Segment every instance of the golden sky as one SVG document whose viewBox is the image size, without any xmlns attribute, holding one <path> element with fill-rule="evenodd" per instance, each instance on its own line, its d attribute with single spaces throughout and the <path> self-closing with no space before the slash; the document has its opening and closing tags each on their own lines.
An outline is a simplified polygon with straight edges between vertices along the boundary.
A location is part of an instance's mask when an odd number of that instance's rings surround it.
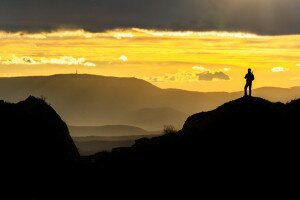
<svg viewBox="0 0 300 200">
<path fill-rule="evenodd" d="M 237 91 L 243 89 L 244 77 L 248 68 L 252 68 L 256 77 L 254 87 L 272 86 L 281 87 L 300 86 L 300 35 L 270 36 L 261 36 L 249 33 L 229 32 L 197 32 L 187 31 L 181 32 L 161 31 L 134 28 L 130 29 L 114 30 L 97 33 L 93 33 L 82 30 L 59 30 L 51 32 L 31 33 L 16 32 L 12 33 L 0 31 L 0 77 L 48 75 L 63 73 L 75 73 L 76 69 L 81 73 L 123 77 L 135 77 L 143 79 L 163 88 L 176 88 L 199 91 Z"/>
</svg>

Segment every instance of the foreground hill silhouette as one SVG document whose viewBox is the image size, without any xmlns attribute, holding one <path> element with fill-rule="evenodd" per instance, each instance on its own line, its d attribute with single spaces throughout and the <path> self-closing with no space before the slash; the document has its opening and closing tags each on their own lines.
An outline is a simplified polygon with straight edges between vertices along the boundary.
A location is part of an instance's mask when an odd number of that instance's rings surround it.
<svg viewBox="0 0 300 200">
<path fill-rule="evenodd" d="M 69 174 L 69 168 L 75 164 L 79 158 L 79 154 L 75 145 L 69 134 L 67 126 L 53 108 L 47 104 L 44 100 L 30 96 L 29 98 L 16 104 L 0 101 L 0 121 L 1 143 L 0 147 L 1 151 L 1 173 L 2 189 L 1 195 L 6 196 L 2 192 L 7 191 L 4 188 L 8 187 L 19 192 L 10 193 L 9 195 L 16 194 L 27 196 L 27 192 L 30 193 L 38 188 L 38 186 L 54 180 L 62 174 Z M 24 188 L 24 194 L 20 191 Z"/>
<path fill-rule="evenodd" d="M 70 181 L 64 180 L 58 180 L 62 175 L 67 176 L 71 173 L 73 168 L 80 158 L 76 147 L 69 133 L 67 125 L 62 120 L 55 110 L 42 99 L 36 98 L 30 95 L 27 99 L 16 104 L 0 101 L 0 123 L 1 143 L 0 147 L 1 151 L 1 180 L 2 184 L 1 195 L 5 197 L 9 195 L 11 199 L 15 195 L 19 195 L 23 198 L 32 198 L 32 192 L 37 191 L 43 192 L 47 190 L 49 191 L 55 188 L 45 184 L 56 183 L 66 184 Z"/>
<path fill-rule="evenodd" d="M 67 162 L 78 159 L 79 154 L 78 154 L 77 149 L 71 137 L 70 137 L 68 129 L 66 125 L 52 107 L 43 100 L 30 96 L 27 99 L 16 104 L 0 101 L 1 140 L 6 141 L 0 146 L 8 155 L 12 155 L 21 151 L 25 159 L 31 162 L 45 162 L 49 163 L 62 162 Z M 23 158 L 23 156 L 18 156 L 18 158 Z"/>
<path fill-rule="evenodd" d="M 199 113 L 188 118 L 183 128 L 176 133 L 171 133 L 163 136 L 150 139 L 143 139 L 137 140 L 134 146 L 130 148 L 116 149 L 109 153 L 100 153 L 95 156 L 96 161 L 99 166 L 103 166 L 116 171 L 124 171 L 128 170 L 133 173 L 137 171 L 151 170 L 161 174 L 176 173 L 176 177 L 189 174 L 192 175 L 201 174 L 202 178 L 238 177 L 249 178 L 253 176 L 257 178 L 261 175 L 271 178 L 274 172 L 278 179 L 282 172 L 289 173 L 295 169 L 296 158 L 299 154 L 299 134 L 298 117 L 300 113 L 300 99 L 287 104 L 279 103 L 272 103 L 260 98 L 241 98 L 225 104 L 212 111 Z"/>
<path fill-rule="evenodd" d="M 300 113 L 300 100 L 296 100 L 287 104 L 270 102 L 260 98 L 241 98 L 227 103 L 212 111 L 199 113 L 189 117 L 180 131 L 172 132 L 162 136 L 150 139 L 138 139 L 132 147 L 115 149 L 110 152 L 102 152 L 88 157 L 79 157 L 78 152 L 68 133 L 67 126 L 49 105 L 40 99 L 29 97 L 28 99 L 17 104 L 0 103 L 3 142 L 2 149 L 6 156 L 2 160 L 8 168 L 4 172 L 14 174 L 14 183 L 24 183 L 20 185 L 12 185 L 14 189 L 26 188 L 28 197 L 47 197 L 52 194 L 64 194 L 70 198 L 78 197 L 79 192 L 86 196 L 81 199 L 88 199 L 87 196 L 101 197 L 111 186 L 115 191 L 119 189 L 146 188 L 164 186 L 162 191 L 167 192 L 166 187 L 171 187 L 174 194 L 186 187 L 198 186 L 220 191 L 219 188 L 234 188 L 234 192 L 254 185 L 265 189 L 265 185 L 287 184 L 289 177 L 294 177 L 298 170 L 299 142 L 299 136 L 298 117 Z M 29 184 L 28 180 L 35 180 L 34 184 Z"/>
</svg>

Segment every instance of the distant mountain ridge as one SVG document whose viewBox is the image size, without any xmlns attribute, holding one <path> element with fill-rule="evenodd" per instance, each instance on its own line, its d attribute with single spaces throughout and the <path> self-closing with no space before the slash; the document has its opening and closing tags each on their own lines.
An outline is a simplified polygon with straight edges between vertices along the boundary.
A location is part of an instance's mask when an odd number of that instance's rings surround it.
<svg viewBox="0 0 300 200">
<path fill-rule="evenodd" d="M 176 89 L 161 89 L 143 80 L 132 78 L 125 78 L 107 77 L 94 75 L 76 74 L 66 74 L 41 77 L 28 77 L 0 78 L 0 98 L 12 102 L 17 102 L 25 98 L 30 95 L 39 96 L 44 96 L 49 103 L 54 107 L 61 116 L 68 124 L 76 126 L 98 126 L 110 124 L 123 124 L 140 127 L 147 130 L 161 130 L 164 125 L 173 124 L 178 130 L 182 127 L 186 118 L 193 113 L 200 111 L 207 111 L 217 107 L 228 101 L 235 99 L 241 96 L 242 92 L 231 93 L 223 92 L 216 92 L 208 93 L 187 91 Z M 254 95 L 263 97 L 273 101 L 279 101 L 286 102 L 300 97 L 300 86 L 288 89 L 274 88 L 260 88 L 253 91 Z M 144 113 L 140 117 L 139 113 Z"/>
<path fill-rule="evenodd" d="M 69 130 L 75 143 L 78 148 L 81 155 L 91 155 L 103 151 L 110 151 L 114 148 L 123 147 L 129 147 L 133 145 L 135 140 L 146 137 L 157 136 L 162 134 L 162 131 L 151 132 L 140 128 L 126 125 L 107 125 L 105 126 L 69 126 Z"/>
<path fill-rule="evenodd" d="M 159 132 L 150 132 L 140 128 L 132 126 L 122 125 L 107 125 L 103 126 L 69 126 L 70 133 L 71 131 L 72 133 L 72 137 L 91 137 L 89 136 L 96 137 L 105 137 L 109 138 L 112 137 L 133 136 L 144 136 L 153 134 L 157 133 L 158 134 Z"/>
</svg>

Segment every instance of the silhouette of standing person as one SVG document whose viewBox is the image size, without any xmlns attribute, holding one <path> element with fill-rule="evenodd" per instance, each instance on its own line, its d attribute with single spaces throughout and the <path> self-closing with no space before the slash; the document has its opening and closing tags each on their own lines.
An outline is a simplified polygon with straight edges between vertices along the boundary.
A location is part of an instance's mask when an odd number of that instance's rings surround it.
<svg viewBox="0 0 300 200">
<path fill-rule="evenodd" d="M 251 69 L 249 67 L 248 72 L 245 77 L 246 81 L 246 84 L 244 90 L 245 94 L 243 95 L 248 96 L 247 91 L 248 87 L 249 89 L 249 95 L 251 98 L 252 92 L 252 83 L 255 78 L 252 72 L 251 73 Z"/>
</svg>

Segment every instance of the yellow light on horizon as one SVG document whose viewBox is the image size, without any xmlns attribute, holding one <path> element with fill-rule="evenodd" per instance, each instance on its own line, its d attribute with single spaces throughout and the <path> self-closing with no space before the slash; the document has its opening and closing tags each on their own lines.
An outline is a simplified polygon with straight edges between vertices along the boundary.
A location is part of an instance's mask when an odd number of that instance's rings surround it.
<svg viewBox="0 0 300 200">
<path fill-rule="evenodd" d="M 113 76 L 141 78 L 163 88 L 176 88 L 201 91 L 236 91 L 241 89 L 244 82 L 243 77 L 249 67 L 253 68 L 256 78 L 254 87 L 271 86 L 292 87 L 300 84 L 300 35 L 272 36 L 262 36 L 250 33 L 234 32 L 225 32 L 165 31 L 134 28 L 130 29 L 118 29 L 95 33 L 79 30 L 59 30 L 50 32 L 30 33 L 19 32 L 13 33 L 0 31 L 0 76 L 20 76 L 47 75 L 61 73 L 73 73 L 76 67 L 83 73 Z"/>
</svg>

